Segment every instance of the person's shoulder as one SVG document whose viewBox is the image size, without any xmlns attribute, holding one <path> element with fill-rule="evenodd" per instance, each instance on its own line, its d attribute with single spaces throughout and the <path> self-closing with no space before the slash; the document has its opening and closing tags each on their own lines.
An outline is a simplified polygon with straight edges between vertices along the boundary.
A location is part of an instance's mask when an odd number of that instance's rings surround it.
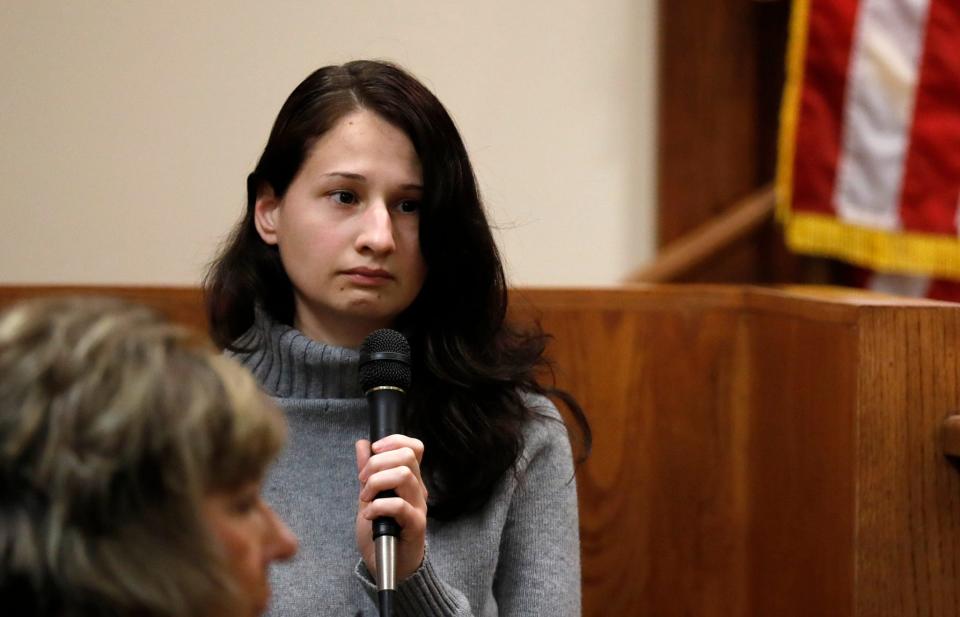
<svg viewBox="0 0 960 617">
<path fill-rule="evenodd" d="M 523 399 L 530 413 L 523 429 L 523 451 L 517 462 L 517 468 L 523 475 L 534 474 L 539 482 L 551 483 L 553 479 L 558 479 L 564 486 L 573 476 L 573 452 L 569 434 L 563 417 L 554 402 L 545 395 L 534 393 L 523 393 Z"/>
<path fill-rule="evenodd" d="M 246 366 L 255 360 L 255 356 L 261 355 L 263 351 L 263 339 L 262 334 L 255 324 L 243 334 L 239 337 L 227 348 L 223 350 L 223 354 L 241 364 Z"/>
<path fill-rule="evenodd" d="M 534 420 L 548 420 L 562 421 L 562 417 L 553 401 L 545 395 L 532 392 L 526 391 L 521 393 L 521 397 L 527 409 L 532 412 Z"/>
<path fill-rule="evenodd" d="M 569 450 L 569 439 L 564 419 L 557 407 L 552 400 L 543 394 L 528 392 L 520 394 L 527 408 L 531 413 L 529 418 L 524 427 L 524 439 L 528 453 L 533 453 L 543 448 L 562 444 Z"/>
<path fill-rule="evenodd" d="M 285 327 L 277 323 L 260 307 L 256 307 L 254 320 L 250 327 L 232 343 L 228 348 L 224 349 L 224 354 L 242 364 L 247 366 L 258 363 L 273 339 L 279 339 L 282 335 Z"/>
</svg>

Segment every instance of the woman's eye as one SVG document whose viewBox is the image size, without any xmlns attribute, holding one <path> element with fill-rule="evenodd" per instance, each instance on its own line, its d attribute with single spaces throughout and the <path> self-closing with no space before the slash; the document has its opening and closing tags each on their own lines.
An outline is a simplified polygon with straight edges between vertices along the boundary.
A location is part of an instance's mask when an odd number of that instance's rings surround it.
<svg viewBox="0 0 960 617">
<path fill-rule="evenodd" d="M 338 190 L 331 193 L 331 197 L 338 203 L 345 205 L 351 205 L 356 203 L 357 199 L 356 195 L 349 191 L 342 190 Z"/>
<path fill-rule="evenodd" d="M 420 206 L 420 202 L 413 200 L 404 200 L 399 203 L 397 207 L 401 212 L 408 213 L 413 213 L 418 211 Z"/>
<path fill-rule="evenodd" d="M 254 504 L 254 500 L 245 499 L 234 501 L 232 510 L 237 514 L 244 514 L 248 512 L 253 508 Z"/>
<path fill-rule="evenodd" d="M 254 493 L 237 494 L 231 503 L 232 510 L 238 514 L 245 514 L 251 511 L 257 506 L 259 499 L 259 492 Z"/>
</svg>

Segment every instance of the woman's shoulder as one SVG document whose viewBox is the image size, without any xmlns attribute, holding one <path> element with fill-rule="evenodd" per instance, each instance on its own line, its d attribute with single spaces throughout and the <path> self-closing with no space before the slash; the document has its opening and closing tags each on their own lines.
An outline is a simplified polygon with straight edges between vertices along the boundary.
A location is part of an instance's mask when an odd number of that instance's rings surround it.
<svg viewBox="0 0 960 617">
<path fill-rule="evenodd" d="M 545 448 L 554 448 L 560 445 L 562 450 L 569 452 L 570 448 L 568 432 L 564 419 L 557 407 L 551 399 L 542 394 L 524 391 L 521 395 L 527 408 L 531 413 L 523 428 L 525 449 L 528 456 L 534 455 Z"/>
<path fill-rule="evenodd" d="M 256 306 L 254 320 L 246 331 L 238 337 L 224 350 L 224 354 L 243 364 L 248 364 L 254 359 L 265 352 L 271 341 L 271 330 L 279 326 L 267 313 L 260 308 Z"/>
<path fill-rule="evenodd" d="M 567 428 L 563 417 L 552 400 L 545 395 L 534 393 L 523 393 L 523 399 L 531 413 L 523 428 L 523 448 L 515 466 L 520 478 L 519 486 L 525 487 L 524 492 L 528 490 L 543 491 L 565 490 L 574 476 L 573 450 Z"/>
<path fill-rule="evenodd" d="M 538 393 L 527 391 L 523 391 L 520 395 L 524 404 L 532 413 L 534 420 L 541 419 L 549 419 L 562 421 L 562 417 L 553 401 L 545 395 Z"/>
</svg>

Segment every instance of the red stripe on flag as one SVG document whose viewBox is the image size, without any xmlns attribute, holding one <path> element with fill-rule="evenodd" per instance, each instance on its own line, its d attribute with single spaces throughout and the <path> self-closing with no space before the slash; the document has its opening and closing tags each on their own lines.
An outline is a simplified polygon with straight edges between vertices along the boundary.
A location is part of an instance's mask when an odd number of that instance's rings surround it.
<svg viewBox="0 0 960 617">
<path fill-rule="evenodd" d="M 904 178 L 900 201 L 900 214 L 904 229 L 910 231 L 956 235 L 956 204 L 960 196 L 960 44 L 960 4 L 955 0 L 930 0 L 926 29 L 925 45 L 921 61 L 908 154 L 905 163 Z"/>
<path fill-rule="evenodd" d="M 817 212 L 834 215 L 832 199 L 843 130 L 842 122 L 844 111 L 846 81 L 859 0 L 841 0 L 823 1 L 811 0 L 809 11 L 802 91 L 800 96 L 799 115 L 795 139 L 792 211 Z"/>
<path fill-rule="evenodd" d="M 943 279 L 937 279 L 932 281 L 927 293 L 927 298 L 952 302 L 960 302 L 960 281 L 947 280 Z"/>
</svg>

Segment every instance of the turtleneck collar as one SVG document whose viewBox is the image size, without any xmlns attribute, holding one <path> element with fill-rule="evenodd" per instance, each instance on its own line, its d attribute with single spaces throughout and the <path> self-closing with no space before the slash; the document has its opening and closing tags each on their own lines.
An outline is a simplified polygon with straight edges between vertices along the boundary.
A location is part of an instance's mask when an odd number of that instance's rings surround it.
<svg viewBox="0 0 960 617">
<path fill-rule="evenodd" d="M 354 399 L 363 397 L 358 382 L 358 350 L 325 344 L 311 339 L 295 328 L 275 321 L 265 312 L 257 308 L 254 325 L 237 340 L 237 347 L 249 350 L 235 354 L 236 359 L 250 369 L 267 392 L 273 396 L 281 398 L 326 399 Z"/>
</svg>

